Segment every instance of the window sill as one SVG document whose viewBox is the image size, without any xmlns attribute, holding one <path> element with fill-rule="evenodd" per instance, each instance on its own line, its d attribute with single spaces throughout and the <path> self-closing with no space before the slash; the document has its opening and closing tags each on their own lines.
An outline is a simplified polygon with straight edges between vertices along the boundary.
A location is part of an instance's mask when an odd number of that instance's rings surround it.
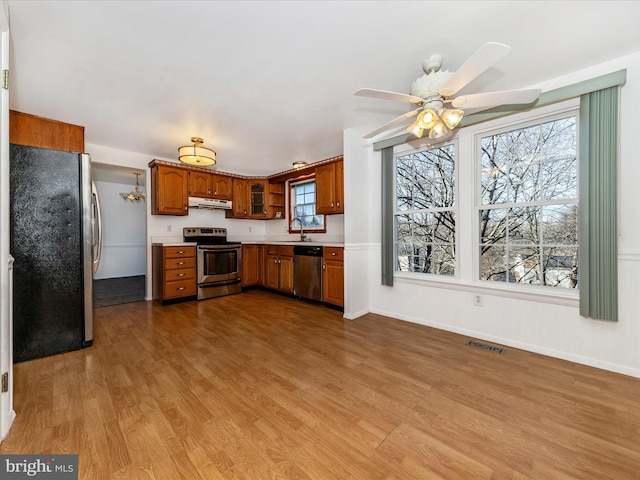
<svg viewBox="0 0 640 480">
<path fill-rule="evenodd" d="M 433 276 L 425 277 L 424 274 L 413 274 L 409 272 L 394 272 L 394 283 L 418 285 L 431 288 L 439 288 L 476 293 L 514 299 L 547 303 L 575 307 L 579 307 L 579 294 L 578 290 L 556 289 L 548 287 L 548 292 L 546 287 L 533 287 L 522 286 L 515 290 L 512 288 L 507 288 L 502 285 L 492 285 L 487 282 L 475 282 L 477 283 L 464 282 L 455 277 L 448 277 L 436 278 Z"/>
</svg>

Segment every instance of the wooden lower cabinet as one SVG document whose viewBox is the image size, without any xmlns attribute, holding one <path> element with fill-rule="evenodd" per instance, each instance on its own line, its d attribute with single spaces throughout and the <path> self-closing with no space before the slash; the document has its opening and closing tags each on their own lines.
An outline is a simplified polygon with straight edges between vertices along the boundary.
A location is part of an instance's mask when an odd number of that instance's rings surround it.
<svg viewBox="0 0 640 480">
<path fill-rule="evenodd" d="M 172 246 L 152 245 L 153 284 L 153 299 L 162 303 L 171 300 L 196 296 L 196 250 L 194 246 Z"/>
<path fill-rule="evenodd" d="M 340 247 L 324 247 L 323 254 L 323 268 L 324 272 L 323 285 L 323 298 L 324 302 L 343 307 L 344 305 L 344 261 L 343 256 L 344 250 Z"/>
<path fill-rule="evenodd" d="M 266 245 L 266 250 L 264 268 L 264 286 L 276 290 L 287 293 L 293 294 L 294 290 L 293 282 L 294 274 L 293 249 L 293 245 Z"/>
<path fill-rule="evenodd" d="M 245 245 L 242 246 L 242 279 L 241 283 L 243 287 L 258 285 L 263 285 L 264 256 L 264 245 Z"/>
<path fill-rule="evenodd" d="M 242 252 L 242 262 L 243 266 L 242 281 L 243 287 L 258 285 L 274 290 L 290 294 L 294 294 L 294 266 L 293 245 L 280 245 L 244 244 Z M 342 247 L 324 247 L 323 254 L 323 302 L 344 308 L 344 264 L 343 255 L 344 251 Z"/>
</svg>

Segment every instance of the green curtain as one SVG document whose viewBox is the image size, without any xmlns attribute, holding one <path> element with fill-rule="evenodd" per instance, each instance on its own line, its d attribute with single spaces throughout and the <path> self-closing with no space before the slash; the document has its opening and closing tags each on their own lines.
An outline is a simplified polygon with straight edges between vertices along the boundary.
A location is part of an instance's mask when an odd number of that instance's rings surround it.
<svg viewBox="0 0 640 480">
<path fill-rule="evenodd" d="M 394 212 L 395 192 L 393 191 L 394 177 L 393 147 L 388 147 L 381 150 L 382 186 L 382 216 L 381 223 L 382 227 L 381 246 L 381 283 L 385 286 L 393 286 L 394 266 Z"/>
<path fill-rule="evenodd" d="M 580 156 L 579 160 L 580 210 L 579 288 L 580 294 L 580 315 L 589 318 L 617 321 L 618 317 L 617 222 L 617 183 L 619 86 L 609 88 L 582 95 L 580 109 Z"/>
</svg>

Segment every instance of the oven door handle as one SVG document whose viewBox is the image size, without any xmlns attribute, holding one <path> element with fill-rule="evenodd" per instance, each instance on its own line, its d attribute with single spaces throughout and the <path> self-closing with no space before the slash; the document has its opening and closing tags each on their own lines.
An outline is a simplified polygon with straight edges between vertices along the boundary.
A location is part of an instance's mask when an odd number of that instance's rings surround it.
<svg viewBox="0 0 640 480">
<path fill-rule="evenodd" d="M 239 246 L 220 246 L 202 245 L 198 245 L 198 250 L 209 251 L 218 252 L 233 251 L 237 251 L 241 249 L 241 247 Z"/>
<path fill-rule="evenodd" d="M 204 283 L 198 284 L 198 288 L 210 288 L 231 285 L 241 282 L 241 279 L 242 278 L 238 277 L 231 280 L 221 281 L 210 283 Z"/>
</svg>

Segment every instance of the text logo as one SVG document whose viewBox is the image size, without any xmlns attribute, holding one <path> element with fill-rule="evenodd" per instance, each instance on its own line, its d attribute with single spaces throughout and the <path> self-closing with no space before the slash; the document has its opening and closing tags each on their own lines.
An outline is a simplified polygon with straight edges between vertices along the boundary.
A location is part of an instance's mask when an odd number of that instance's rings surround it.
<svg viewBox="0 0 640 480">
<path fill-rule="evenodd" d="M 47 480 L 78 480 L 78 455 L 0 455 L 0 480 L 36 479 Z"/>
</svg>

